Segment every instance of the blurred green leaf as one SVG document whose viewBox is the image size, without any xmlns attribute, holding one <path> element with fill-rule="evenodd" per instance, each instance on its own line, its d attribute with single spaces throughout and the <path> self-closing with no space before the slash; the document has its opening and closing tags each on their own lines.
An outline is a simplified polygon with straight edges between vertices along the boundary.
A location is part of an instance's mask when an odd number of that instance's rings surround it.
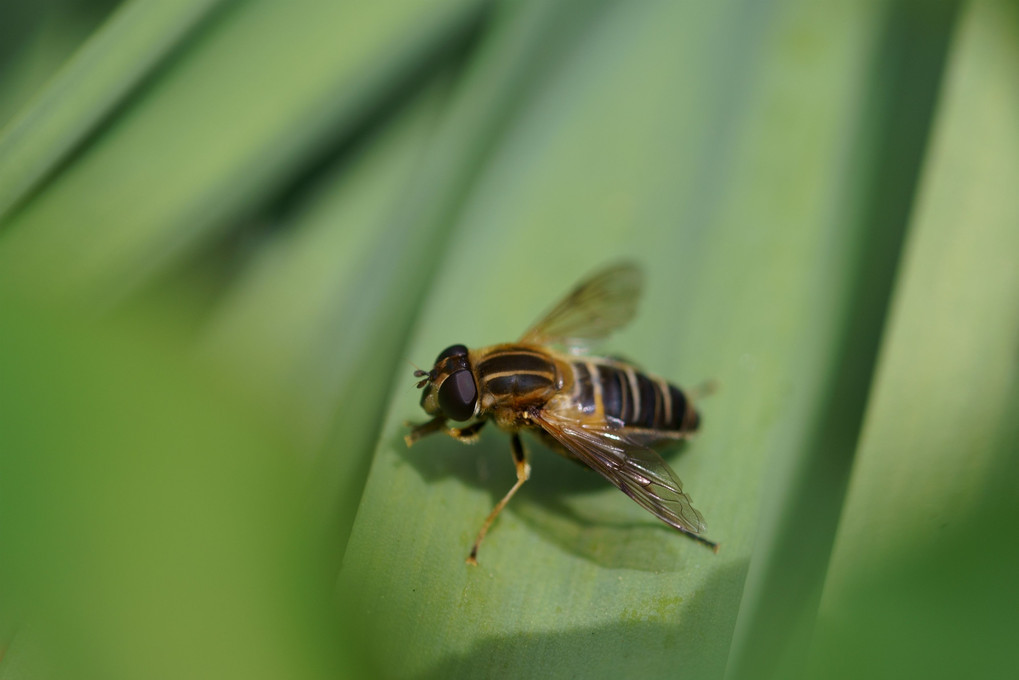
<svg viewBox="0 0 1019 680">
<path fill-rule="evenodd" d="M 812 416 L 801 434 L 800 450 L 785 473 L 785 486 L 769 520 L 773 529 L 764 529 L 745 593 L 728 672 L 734 677 L 792 677 L 802 668 L 803 650 L 809 642 L 835 531 L 862 424 L 900 255 L 928 138 L 928 132 L 956 10 L 954 2 L 924 3 L 908 1 L 860 6 L 856 15 L 869 23 L 865 78 L 867 96 L 857 100 L 855 141 L 850 152 L 845 223 L 852 235 L 839 239 L 832 267 L 842 268 L 848 285 L 830 299 L 838 323 L 835 334 L 820 345 L 825 362 L 817 367 L 820 389 L 813 395 Z"/>
<path fill-rule="evenodd" d="M 0 220 L 89 134 L 169 52 L 205 18 L 222 4 L 223 0 L 189 0 L 173 2 L 158 0 L 135 0 L 122 5 L 105 24 L 102 30 L 90 39 L 25 112 L 0 132 Z"/>
<path fill-rule="evenodd" d="M 326 145 L 349 134 L 392 88 L 412 82 L 427 57 L 442 51 L 477 11 L 478 0 L 422 1 L 352 5 L 304 0 L 283 4 L 261 0 L 240 3 L 195 40 L 171 67 L 155 75 L 144 94 L 125 109 L 89 147 L 3 226 L 9 233 L 0 244 L 0 269 L 27 272 L 50 267 L 49 289 L 104 303 L 119 301 L 214 238 L 231 220 L 265 205 L 266 192 L 300 169 Z"/>
<path fill-rule="evenodd" d="M 0 128 L 6 126 L 14 115 L 59 71 L 62 66 L 109 15 L 118 2 L 114 0 L 41 0 L 37 2 L 11 2 L 0 4 L 0 114 Z"/>
<path fill-rule="evenodd" d="M 56 677 L 335 677 L 341 672 L 355 675 L 353 644 L 336 644 L 337 635 L 350 641 L 354 632 L 337 624 L 328 572 L 319 568 L 322 545 L 311 539 L 305 494 L 309 483 L 286 433 L 256 411 L 230 385 L 182 354 L 173 326 L 91 323 L 24 297 L 4 295 L 0 310 L 0 370 L 5 388 L 0 394 L 0 432 L 5 452 L 0 483 L 0 524 L 5 528 L 0 557 L 0 598 L 21 623 L 16 644 L 30 644 Z"/>
<path fill-rule="evenodd" d="M 817 635 L 817 677 L 900 677 L 904 671 L 926 677 L 995 677 L 1015 667 L 1017 659 L 1013 640 L 1019 595 L 1013 581 L 1019 558 L 1010 536 L 1019 515 L 1015 491 L 1016 416 L 1019 400 L 1019 197 L 1019 12 L 1016 7 L 997 3 L 975 3 L 967 9 L 953 46 L 953 54 L 916 210 L 910 244 L 895 297 L 893 314 L 824 592 Z"/>
</svg>

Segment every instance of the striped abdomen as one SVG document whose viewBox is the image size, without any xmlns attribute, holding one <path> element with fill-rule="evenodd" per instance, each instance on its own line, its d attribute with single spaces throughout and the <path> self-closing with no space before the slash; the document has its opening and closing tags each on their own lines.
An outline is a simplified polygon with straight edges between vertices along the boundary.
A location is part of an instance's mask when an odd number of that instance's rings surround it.
<svg viewBox="0 0 1019 680">
<path fill-rule="evenodd" d="M 686 432 L 697 430 L 698 416 L 680 389 L 660 378 L 650 377 L 623 363 L 589 360 L 570 363 L 574 373 L 573 398 L 584 412 L 590 414 L 598 413 L 606 417 L 616 418 L 630 427 Z"/>
<path fill-rule="evenodd" d="M 540 351 L 509 346 L 504 349 L 496 349 L 487 354 L 476 363 L 475 368 L 483 395 L 490 395 L 498 400 L 512 398 L 516 401 L 526 401 L 530 400 L 543 401 L 562 386 L 562 379 L 552 358 Z"/>
</svg>

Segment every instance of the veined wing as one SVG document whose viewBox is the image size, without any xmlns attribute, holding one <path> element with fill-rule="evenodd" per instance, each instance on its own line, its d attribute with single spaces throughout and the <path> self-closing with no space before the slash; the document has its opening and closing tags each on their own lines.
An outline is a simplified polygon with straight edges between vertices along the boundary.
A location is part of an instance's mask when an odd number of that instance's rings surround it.
<svg viewBox="0 0 1019 680">
<path fill-rule="evenodd" d="M 609 481 L 658 518 L 685 533 L 694 535 L 703 532 L 706 527 L 703 517 L 692 505 L 690 497 L 682 491 L 682 483 L 658 453 L 628 438 L 626 434 L 607 425 L 597 425 L 560 415 L 548 410 L 542 410 L 532 415 L 540 427 L 570 452 Z M 711 546 L 716 545 L 700 537 L 695 537 Z"/>
<path fill-rule="evenodd" d="M 524 334 L 520 342 L 526 344 L 556 344 L 571 347 L 583 347 L 593 340 L 601 339 L 630 321 L 634 316 L 642 285 L 643 277 L 641 270 L 634 263 L 622 262 L 600 271 L 581 283 Z"/>
</svg>

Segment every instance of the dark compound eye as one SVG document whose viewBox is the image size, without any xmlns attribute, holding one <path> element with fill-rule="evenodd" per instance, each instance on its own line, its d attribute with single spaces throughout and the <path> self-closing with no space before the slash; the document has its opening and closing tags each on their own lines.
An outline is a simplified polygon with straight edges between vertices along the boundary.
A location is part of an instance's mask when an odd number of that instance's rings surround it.
<svg viewBox="0 0 1019 680">
<path fill-rule="evenodd" d="M 478 396 L 478 393 L 471 370 L 461 369 L 451 374 L 444 380 L 439 388 L 438 395 L 439 406 L 447 417 L 456 421 L 465 421 L 470 419 L 474 412 Z"/>
<path fill-rule="evenodd" d="M 463 344 L 459 344 L 448 347 L 439 354 L 435 362 L 437 365 L 445 359 L 452 356 L 465 356 L 468 354 L 468 350 Z"/>
</svg>

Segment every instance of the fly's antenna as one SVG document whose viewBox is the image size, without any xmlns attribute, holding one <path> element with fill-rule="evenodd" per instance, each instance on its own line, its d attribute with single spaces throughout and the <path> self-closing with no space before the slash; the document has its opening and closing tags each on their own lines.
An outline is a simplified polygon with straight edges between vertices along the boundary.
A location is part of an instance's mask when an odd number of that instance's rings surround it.
<svg viewBox="0 0 1019 680">
<path fill-rule="evenodd" d="M 413 376 L 416 378 L 424 378 L 415 385 L 418 389 L 422 388 L 433 378 L 432 374 L 421 369 L 415 364 L 408 360 L 408 361 L 414 369 Z"/>
</svg>

